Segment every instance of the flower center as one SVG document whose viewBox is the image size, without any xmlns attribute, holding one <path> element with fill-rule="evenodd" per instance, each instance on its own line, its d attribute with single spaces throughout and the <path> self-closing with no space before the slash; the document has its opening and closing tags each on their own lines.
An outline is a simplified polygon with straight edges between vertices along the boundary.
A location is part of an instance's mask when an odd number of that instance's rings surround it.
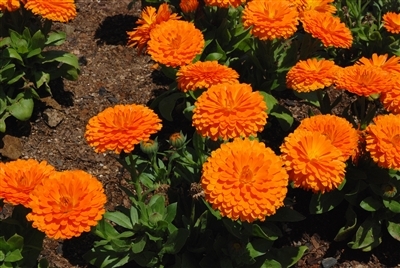
<svg viewBox="0 0 400 268">
<path fill-rule="evenodd" d="M 242 170 L 240 176 L 240 180 L 241 182 L 246 184 L 251 182 L 253 178 L 253 174 L 248 165 L 245 165 Z"/>
<path fill-rule="evenodd" d="M 66 213 L 70 211 L 72 207 L 73 204 L 72 203 L 69 197 L 63 196 L 60 199 L 60 206 L 62 207 L 62 211 Z"/>
<path fill-rule="evenodd" d="M 179 36 L 175 36 L 177 37 L 172 38 L 171 43 L 172 48 L 177 49 L 179 49 L 181 44 L 181 37 Z"/>
</svg>

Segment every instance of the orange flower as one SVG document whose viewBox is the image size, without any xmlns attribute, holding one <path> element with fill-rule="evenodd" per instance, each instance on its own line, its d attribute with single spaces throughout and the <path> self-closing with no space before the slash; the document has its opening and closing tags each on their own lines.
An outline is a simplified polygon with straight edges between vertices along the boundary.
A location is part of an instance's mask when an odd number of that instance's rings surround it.
<svg viewBox="0 0 400 268">
<path fill-rule="evenodd" d="M 251 34 L 262 40 L 272 40 L 278 38 L 284 38 L 286 39 L 293 35 L 297 29 L 298 21 L 298 12 L 295 6 L 289 1 L 283 0 L 279 1 L 261 0 L 256 0 L 247 3 L 243 12 L 242 18 L 244 27 L 247 28 L 251 27 Z"/>
<path fill-rule="evenodd" d="M 311 59 L 307 59 L 306 61 L 300 61 L 293 66 L 286 76 L 286 83 L 288 88 L 291 88 L 299 92 L 308 92 L 313 91 L 327 87 L 331 86 L 333 84 L 334 78 L 339 67 L 332 61 L 323 59 L 321 60 L 315 58 Z"/>
<path fill-rule="evenodd" d="M 355 65 L 353 66 L 345 67 L 337 74 L 337 78 L 335 82 L 336 86 L 340 89 L 344 89 L 349 91 L 360 96 L 368 96 L 383 93 L 389 90 L 393 87 L 394 82 L 390 74 L 384 71 L 380 68 L 371 66 L 363 65 Z"/>
<path fill-rule="evenodd" d="M 168 4 L 164 3 L 159 6 L 158 12 L 154 7 L 148 6 L 143 9 L 141 16 L 138 20 L 137 23 L 139 26 L 132 31 L 127 32 L 128 36 L 128 47 L 136 47 L 137 45 L 138 50 L 138 54 L 142 54 L 141 53 L 147 44 L 150 38 L 150 33 L 154 27 L 164 21 L 170 20 L 176 20 L 180 18 L 176 13 L 171 14 L 171 12 L 169 9 Z"/>
<path fill-rule="evenodd" d="M 199 97 L 195 103 L 195 107 L 192 121 L 198 133 L 203 136 L 207 136 L 214 140 L 221 138 L 225 140 L 238 137 L 248 137 L 262 131 L 266 123 L 267 115 L 266 111 L 267 107 L 262 95 L 258 92 L 252 92 L 251 86 L 247 84 L 220 84 L 212 86 Z"/>
<path fill-rule="evenodd" d="M 319 12 L 327 12 L 333 14 L 336 12 L 336 7 L 331 4 L 335 1 L 333 0 L 294 0 L 299 12 L 301 13 L 305 11 L 311 10 L 315 10 Z"/>
<path fill-rule="evenodd" d="M 76 17 L 77 14 L 75 5 L 74 0 L 59 0 L 55 1 L 43 0 L 26 0 L 25 7 L 26 9 L 31 10 L 33 14 L 39 15 L 44 18 L 49 20 L 63 22 L 67 22 L 72 19 Z"/>
<path fill-rule="evenodd" d="M 177 67 L 191 63 L 196 56 L 202 52 L 205 43 L 204 38 L 200 30 L 196 29 L 193 23 L 175 20 L 169 20 L 156 26 L 150 33 L 150 40 L 148 43 L 148 52 L 155 61 L 170 67 Z"/>
<path fill-rule="evenodd" d="M 383 15 L 383 25 L 386 30 L 391 33 L 395 34 L 399 34 L 400 32 L 400 13 L 388 12 L 387 13 Z"/>
<path fill-rule="evenodd" d="M 296 129 L 302 129 L 315 132 L 319 132 L 328 138 L 333 145 L 341 151 L 345 160 L 347 160 L 350 156 L 354 154 L 355 150 L 357 149 L 359 136 L 357 131 L 346 119 L 333 115 L 327 114 L 329 115 L 316 115 L 306 119 L 302 120 L 298 128 Z"/>
<path fill-rule="evenodd" d="M 289 180 L 293 181 L 295 187 L 303 188 L 307 190 L 311 190 L 316 193 L 322 193 L 330 191 L 337 188 L 344 181 L 345 164 L 345 160 L 340 150 L 334 146 L 326 136 L 318 132 L 314 132 L 302 129 L 299 129 L 285 138 L 284 144 L 281 146 L 282 158 L 286 166 L 289 176 Z"/>
<path fill-rule="evenodd" d="M 374 124 L 370 124 L 366 129 L 366 150 L 370 152 L 371 157 L 380 167 L 393 169 L 400 170 L 400 115 L 387 114 L 389 115 L 379 115 L 374 118 Z"/>
<path fill-rule="evenodd" d="M 387 54 L 378 56 L 375 52 L 370 59 L 363 57 L 355 64 L 361 65 L 372 66 L 378 67 L 392 74 L 400 74 L 400 57 L 396 56 L 393 56 L 387 60 L 388 55 Z"/>
<path fill-rule="evenodd" d="M 205 5 L 210 6 L 214 6 L 222 8 L 237 7 L 247 2 L 245 1 L 247 0 L 204 0 Z"/>
<path fill-rule="evenodd" d="M 191 13 L 196 11 L 198 7 L 199 4 L 198 0 L 181 0 L 179 6 L 184 13 Z"/>
<path fill-rule="evenodd" d="M 37 185 L 41 183 L 43 179 L 47 179 L 54 170 L 54 166 L 48 165 L 46 161 L 39 162 L 33 159 L 23 160 L 18 159 L 18 160 L 10 162 L 4 164 L 0 163 L 0 198 L 4 200 L 6 203 L 10 203 L 14 205 L 20 204 L 24 206 L 27 206 L 30 200 L 30 194 Z"/>
<path fill-rule="evenodd" d="M 228 84 L 238 83 L 239 74 L 236 71 L 224 65 L 220 65 L 217 61 L 210 61 L 202 62 L 198 61 L 198 62 L 181 67 L 177 74 L 177 81 L 179 89 L 185 92 L 192 90 L 201 89 L 205 88 L 206 89 L 213 85 L 224 83 L 230 83 Z"/>
<path fill-rule="evenodd" d="M 394 80 L 394 87 L 390 89 L 386 92 L 381 94 L 380 99 L 382 103 L 386 110 L 392 113 L 396 114 L 400 114 L 400 75 L 397 75 L 395 79 Z"/>
<path fill-rule="evenodd" d="M 142 141 L 148 141 L 151 135 L 152 135 L 162 128 L 161 121 L 156 114 L 146 106 L 133 104 L 131 105 L 117 105 L 113 107 L 110 107 L 90 119 L 86 127 L 85 137 L 89 145 L 93 147 L 97 153 L 104 152 L 108 150 L 115 151 L 118 155 L 122 151 L 129 153 L 134 149 L 134 145 L 138 144 Z"/>
<path fill-rule="evenodd" d="M 333 46 L 339 48 L 350 48 L 352 44 L 353 38 L 350 31 L 343 22 L 342 24 L 339 18 L 334 16 L 328 12 L 319 12 L 315 10 L 304 11 L 301 19 L 305 31 L 309 33 L 315 38 L 320 39 L 324 46 L 327 47 Z"/>
<path fill-rule="evenodd" d="M 7 11 L 12 12 L 18 10 L 20 7 L 20 1 L 18 0 L 0 0 L 0 11 L 3 12 Z"/>
<path fill-rule="evenodd" d="M 43 181 L 43 183 L 37 186 L 31 194 L 31 199 L 29 206 L 33 211 L 26 216 L 29 221 L 33 221 L 32 226 L 45 233 L 48 237 L 56 239 L 68 239 L 74 237 L 80 236 L 82 232 L 88 232 L 92 226 L 95 226 L 105 212 L 104 206 L 107 200 L 102 184 L 96 178 L 85 172 L 80 170 L 57 172 L 52 174 L 48 180 Z"/>
<path fill-rule="evenodd" d="M 264 221 L 266 216 L 274 215 L 277 208 L 283 206 L 283 201 L 287 192 L 288 176 L 283 167 L 283 162 L 270 148 L 266 148 L 264 144 L 255 140 L 241 139 L 237 138 L 231 143 L 222 144 L 220 148 L 212 152 L 203 167 L 201 182 L 205 193 L 205 199 L 212 204 L 212 208 L 220 210 L 221 215 L 232 219 L 250 222 L 257 220 Z"/>
</svg>

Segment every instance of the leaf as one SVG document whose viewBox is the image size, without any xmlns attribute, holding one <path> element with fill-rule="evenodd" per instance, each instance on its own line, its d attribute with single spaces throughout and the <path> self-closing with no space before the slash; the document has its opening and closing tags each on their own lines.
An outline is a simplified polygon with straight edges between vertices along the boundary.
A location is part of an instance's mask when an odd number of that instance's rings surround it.
<svg viewBox="0 0 400 268">
<path fill-rule="evenodd" d="M 34 102 L 32 98 L 31 93 L 27 91 L 21 94 L 24 96 L 9 106 L 7 108 L 8 112 L 13 116 L 19 120 L 24 121 L 25 121 L 31 118 L 34 106 Z"/>
<path fill-rule="evenodd" d="M 323 193 L 325 194 L 313 194 L 309 205 L 309 209 L 310 213 L 315 214 L 321 214 L 327 212 L 331 210 L 341 203 L 343 200 L 344 196 L 342 192 L 337 190 L 332 190 L 334 191 Z"/>
<path fill-rule="evenodd" d="M 6 256 L 4 260 L 4 262 L 15 262 L 19 261 L 23 259 L 23 257 L 21 253 L 21 251 L 20 249 L 16 249 L 14 250 L 10 253 L 6 254 Z"/>
<path fill-rule="evenodd" d="M 65 32 L 57 31 L 53 32 L 52 32 L 49 34 L 45 43 L 46 46 L 51 46 L 56 45 L 54 46 L 60 45 L 65 42 L 66 36 Z"/>
<path fill-rule="evenodd" d="M 213 53 L 208 54 L 206 58 L 205 57 L 204 61 L 217 61 L 221 59 L 224 55 L 220 53 L 215 52 Z"/>
<path fill-rule="evenodd" d="M 146 238 L 147 237 L 143 236 L 141 238 L 134 242 L 132 242 L 131 246 L 132 252 L 136 254 L 140 253 L 144 250 L 146 243 Z"/>
<path fill-rule="evenodd" d="M 376 211 L 382 207 L 382 202 L 381 202 L 375 198 L 371 196 L 367 197 L 363 200 L 360 203 L 360 207 L 367 211 L 374 212 L 372 211 Z"/>
<path fill-rule="evenodd" d="M 262 223 L 262 227 L 257 224 L 252 224 L 252 235 L 258 237 L 263 238 L 267 240 L 273 241 L 279 238 L 282 234 L 279 228 L 275 225 L 271 223 Z"/>
<path fill-rule="evenodd" d="M 39 54 L 41 52 L 45 45 L 45 37 L 41 30 L 39 30 L 32 36 L 31 40 L 31 44 L 30 47 L 31 51 L 35 50 L 39 50 Z M 31 52 L 28 54 L 29 55 Z"/>
<path fill-rule="evenodd" d="M 20 55 L 15 49 L 11 48 L 8 48 L 3 51 L 3 55 L 4 54 L 2 57 L 6 58 L 10 58 L 18 60 L 20 64 L 24 66 L 24 62 L 21 56 Z"/>
<path fill-rule="evenodd" d="M 22 250 L 24 246 L 24 238 L 21 236 L 17 234 L 15 234 L 7 240 L 7 244 L 10 246 L 10 250 L 14 250 L 17 249 Z"/>
<path fill-rule="evenodd" d="M 274 215 L 268 217 L 267 220 L 271 222 L 271 221 L 282 222 L 295 222 L 304 220 L 306 217 L 293 209 L 292 209 L 288 207 L 282 207 L 278 209 Z"/>
<path fill-rule="evenodd" d="M 395 213 L 400 213 L 400 203 L 398 201 L 394 200 L 389 200 L 385 198 L 384 197 L 383 202 L 384 206 L 390 210 L 391 211 Z"/>
<path fill-rule="evenodd" d="M 356 233 L 352 241 L 348 243 L 349 247 L 353 249 L 361 249 L 366 248 L 372 245 L 380 242 L 381 236 L 381 227 L 379 222 L 371 217 L 369 217 L 361 224 Z"/>
<path fill-rule="evenodd" d="M 278 261 L 281 265 L 283 267 L 290 267 L 297 263 L 301 258 L 304 254 L 308 248 L 309 247 L 303 246 L 299 246 L 301 247 L 287 247 L 278 249 L 274 248 L 270 250 L 270 253 L 274 256 L 274 260 Z"/>
<path fill-rule="evenodd" d="M 175 231 L 176 232 L 171 233 L 163 247 L 161 251 L 170 254 L 174 254 L 178 253 L 185 244 L 186 241 L 189 236 L 190 232 L 190 231 L 184 228 L 180 228 Z"/>
<path fill-rule="evenodd" d="M 177 93 L 172 93 L 172 94 L 166 97 L 160 101 L 158 107 L 161 114 L 165 119 L 172 122 L 173 120 L 172 115 L 172 111 L 174 110 L 176 102 L 180 99 L 185 98 L 185 94 L 182 92 L 175 92 Z"/>
<path fill-rule="evenodd" d="M 351 206 L 349 206 L 346 211 L 345 215 L 346 219 L 346 223 L 345 226 L 341 227 L 336 235 L 334 239 L 334 241 L 338 241 L 336 242 L 342 241 L 348 238 L 354 231 L 357 225 L 357 215 L 354 211 Z"/>
<path fill-rule="evenodd" d="M 133 226 L 131 221 L 129 217 L 121 212 L 119 211 L 116 211 L 112 212 L 106 212 L 103 217 L 117 224 L 122 227 L 126 228 L 127 229 L 133 229 Z"/>
<path fill-rule="evenodd" d="M 131 206 L 130 211 L 130 220 L 132 224 L 132 226 L 136 226 L 134 225 L 139 224 L 139 218 L 137 209 L 133 206 Z"/>
</svg>

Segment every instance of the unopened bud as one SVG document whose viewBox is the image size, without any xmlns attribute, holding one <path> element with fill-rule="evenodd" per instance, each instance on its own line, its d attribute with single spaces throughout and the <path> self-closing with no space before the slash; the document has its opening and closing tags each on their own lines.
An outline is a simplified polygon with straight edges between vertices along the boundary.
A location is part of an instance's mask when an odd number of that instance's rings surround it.
<svg viewBox="0 0 400 268">
<path fill-rule="evenodd" d="M 143 152 L 149 155 L 150 155 L 154 154 L 158 152 L 158 142 L 155 140 L 147 140 L 149 141 L 144 141 L 140 142 L 140 147 L 142 151 Z"/>
<path fill-rule="evenodd" d="M 386 197 L 390 197 L 388 198 L 394 197 L 397 193 L 397 189 L 393 184 L 389 183 L 382 185 L 383 195 Z"/>
<path fill-rule="evenodd" d="M 178 148 L 182 147 L 185 144 L 186 140 L 186 136 L 181 132 L 177 132 L 173 134 L 169 137 L 169 142 L 173 147 Z"/>
</svg>

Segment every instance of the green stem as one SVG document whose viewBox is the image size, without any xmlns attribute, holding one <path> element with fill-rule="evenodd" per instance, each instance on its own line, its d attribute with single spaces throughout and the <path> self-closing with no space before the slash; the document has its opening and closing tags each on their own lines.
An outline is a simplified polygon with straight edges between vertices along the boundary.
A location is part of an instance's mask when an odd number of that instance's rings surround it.
<svg viewBox="0 0 400 268">
<path fill-rule="evenodd" d="M 136 160 L 131 153 L 128 154 L 130 165 L 130 172 L 132 181 L 136 191 L 137 199 L 139 202 L 143 201 L 143 193 L 142 195 L 143 190 L 139 179 L 140 175 L 139 175 L 137 170 L 135 166 L 136 164 Z"/>
</svg>

